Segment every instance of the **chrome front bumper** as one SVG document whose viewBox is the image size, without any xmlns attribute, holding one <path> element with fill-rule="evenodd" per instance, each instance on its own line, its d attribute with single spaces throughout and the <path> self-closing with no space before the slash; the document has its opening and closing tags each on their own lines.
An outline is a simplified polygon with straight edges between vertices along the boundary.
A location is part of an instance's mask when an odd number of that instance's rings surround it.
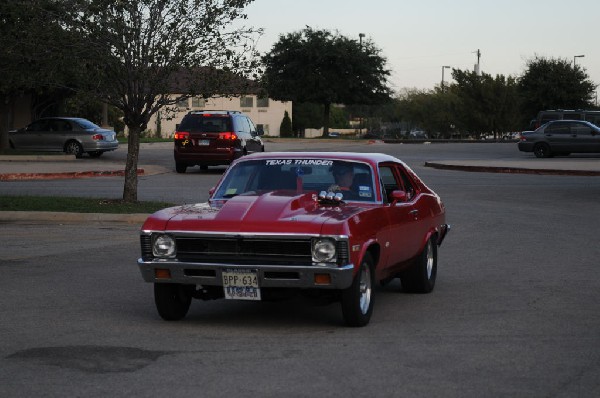
<svg viewBox="0 0 600 398">
<path fill-rule="evenodd" d="M 274 287 L 285 288 L 308 288 L 331 289 L 345 289 L 352 285 L 354 265 L 348 264 L 340 267 L 336 266 L 312 266 L 266 265 L 248 265 L 226 264 L 200 263 L 185 262 L 162 260 L 145 261 L 140 258 L 137 263 L 143 278 L 146 282 L 157 283 L 178 283 L 211 286 L 223 286 L 222 274 L 225 269 L 248 269 L 257 271 L 259 287 L 264 288 Z M 329 275 L 329 283 L 318 283 L 316 279 L 322 280 L 322 275 Z M 157 277 L 157 269 L 163 275 L 167 269 L 171 277 Z"/>
</svg>

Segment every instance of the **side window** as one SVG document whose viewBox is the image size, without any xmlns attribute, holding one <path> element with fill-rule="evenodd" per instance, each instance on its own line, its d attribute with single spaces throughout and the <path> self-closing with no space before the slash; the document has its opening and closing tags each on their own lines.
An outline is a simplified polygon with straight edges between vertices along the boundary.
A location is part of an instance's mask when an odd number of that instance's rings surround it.
<svg viewBox="0 0 600 398">
<path fill-rule="evenodd" d="M 415 185 L 407 173 L 400 166 L 392 165 L 380 166 L 380 174 L 382 182 L 384 198 L 387 198 L 387 202 L 392 202 L 393 200 L 391 195 L 394 190 L 402 190 L 406 192 L 407 196 L 407 202 L 413 199 L 416 193 Z"/>
<path fill-rule="evenodd" d="M 27 131 L 34 132 L 44 131 L 48 129 L 47 128 L 48 121 L 44 120 L 40 120 L 33 123 L 28 126 Z"/>
<path fill-rule="evenodd" d="M 414 184 L 411 180 L 409 176 L 407 174 L 405 170 L 399 169 L 398 170 L 401 178 L 404 191 L 407 193 L 407 200 L 410 201 L 415 196 L 415 192 L 416 192 Z"/>
<path fill-rule="evenodd" d="M 571 134 L 582 135 L 591 135 L 591 129 L 588 125 L 581 123 L 573 123 L 571 126 Z"/>
<path fill-rule="evenodd" d="M 254 124 L 251 119 L 246 117 L 245 119 L 246 119 L 249 126 L 250 132 L 252 135 L 256 135 L 256 128 Z"/>
<path fill-rule="evenodd" d="M 251 129 L 249 123 L 249 121 L 247 117 L 245 117 L 243 116 L 239 118 L 239 121 L 241 125 L 241 129 L 246 137 L 249 137 L 251 133 Z"/>
<path fill-rule="evenodd" d="M 563 116 L 563 119 L 577 120 L 581 120 L 582 118 L 582 117 L 581 113 L 569 113 L 565 112 Z"/>
<path fill-rule="evenodd" d="M 568 134 L 570 133 L 570 129 L 568 124 L 563 122 L 559 122 L 551 125 L 547 127 L 545 132 L 549 134 Z"/>
<path fill-rule="evenodd" d="M 391 195 L 393 191 L 399 189 L 399 186 L 394 175 L 392 168 L 389 166 L 381 166 L 379 170 L 382 186 L 382 191 L 383 189 L 382 195 L 384 199 L 388 202 L 392 202 L 392 197 Z"/>
</svg>

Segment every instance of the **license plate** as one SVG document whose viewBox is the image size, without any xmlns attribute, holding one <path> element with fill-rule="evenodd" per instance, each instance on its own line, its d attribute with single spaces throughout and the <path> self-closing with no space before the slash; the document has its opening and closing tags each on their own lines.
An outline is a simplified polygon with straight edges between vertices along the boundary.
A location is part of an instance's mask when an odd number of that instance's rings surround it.
<svg viewBox="0 0 600 398">
<path fill-rule="evenodd" d="M 198 143 L 199 146 L 206 146 L 210 145 L 210 140 L 199 140 Z"/>
<path fill-rule="evenodd" d="M 247 300 L 261 300 L 260 289 L 258 285 L 258 275 L 256 270 L 242 269 L 227 269 L 222 272 L 223 287 L 225 296 L 226 299 Z"/>
</svg>

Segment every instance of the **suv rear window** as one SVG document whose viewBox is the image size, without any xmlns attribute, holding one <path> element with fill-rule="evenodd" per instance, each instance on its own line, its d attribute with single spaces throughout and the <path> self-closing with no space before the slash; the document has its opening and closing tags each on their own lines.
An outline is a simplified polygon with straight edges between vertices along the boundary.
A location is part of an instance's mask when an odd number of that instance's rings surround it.
<svg viewBox="0 0 600 398">
<path fill-rule="evenodd" d="M 182 121 L 179 129 L 182 131 L 199 132 L 224 132 L 233 131 L 231 124 L 231 118 L 228 116 L 214 116 L 192 115 L 187 115 Z"/>
</svg>

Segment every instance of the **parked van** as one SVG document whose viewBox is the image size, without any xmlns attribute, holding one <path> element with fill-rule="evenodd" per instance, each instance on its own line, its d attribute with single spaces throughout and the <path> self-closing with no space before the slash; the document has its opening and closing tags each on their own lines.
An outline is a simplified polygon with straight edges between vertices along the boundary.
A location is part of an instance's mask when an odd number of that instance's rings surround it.
<svg viewBox="0 0 600 398">
<path fill-rule="evenodd" d="M 600 127 L 600 111 L 578 110 L 547 110 L 543 111 L 540 111 L 537 116 L 532 122 L 532 129 L 534 130 L 546 123 L 553 120 L 582 120 L 587 121 L 595 125 Z"/>
</svg>

